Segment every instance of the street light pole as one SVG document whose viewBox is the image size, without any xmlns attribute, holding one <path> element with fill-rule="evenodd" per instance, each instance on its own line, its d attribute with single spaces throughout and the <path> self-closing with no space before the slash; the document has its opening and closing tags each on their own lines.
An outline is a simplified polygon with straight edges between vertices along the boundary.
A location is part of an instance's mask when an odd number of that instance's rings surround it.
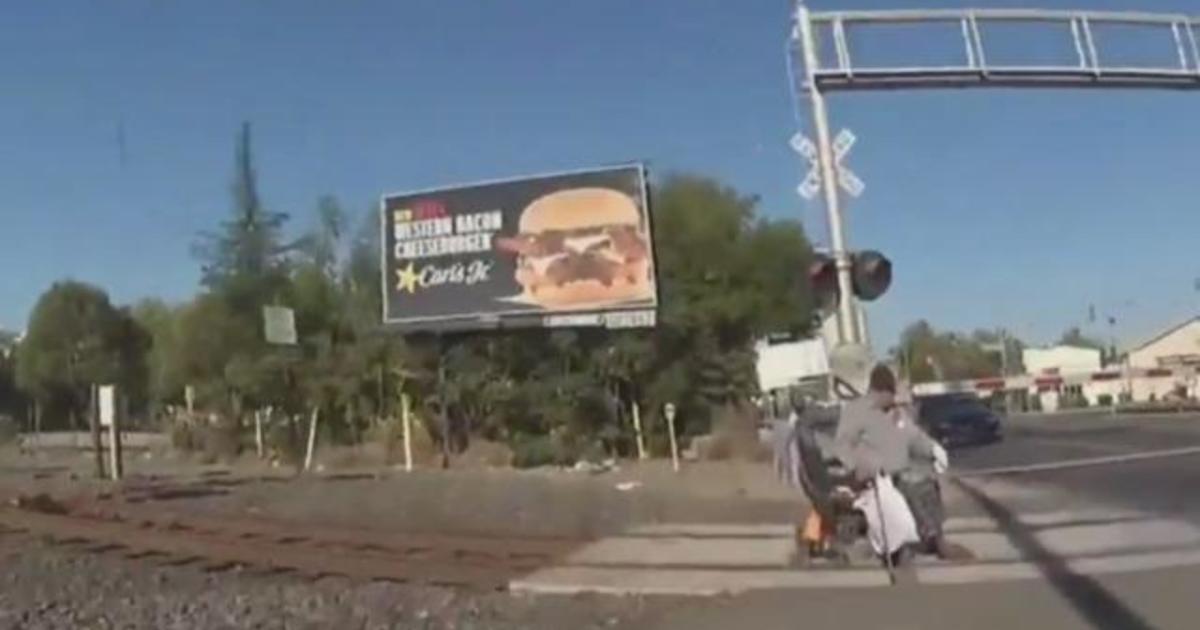
<svg viewBox="0 0 1200 630">
<path fill-rule="evenodd" d="M 821 183 L 828 219 L 832 253 L 836 264 L 839 293 L 838 312 L 839 343 L 861 343 L 859 324 L 856 317 L 851 275 L 851 261 L 847 249 L 841 209 L 839 204 L 838 181 L 827 112 L 824 97 L 815 81 L 819 60 L 809 10 L 802 0 L 798 0 L 796 18 L 807 78 L 807 91 L 810 99 L 817 149 Z"/>
</svg>

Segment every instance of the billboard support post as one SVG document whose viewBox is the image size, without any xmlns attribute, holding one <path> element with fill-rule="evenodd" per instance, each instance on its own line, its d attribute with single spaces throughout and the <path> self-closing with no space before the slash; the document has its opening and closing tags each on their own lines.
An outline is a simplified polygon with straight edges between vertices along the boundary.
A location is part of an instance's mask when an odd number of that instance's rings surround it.
<svg viewBox="0 0 1200 630">
<path fill-rule="evenodd" d="M 104 450 L 101 436 L 100 417 L 99 419 L 100 411 L 98 397 L 98 385 L 94 384 L 89 384 L 89 395 L 90 401 L 88 414 L 90 423 L 91 440 L 93 445 L 96 475 L 98 479 L 104 479 L 106 475 L 104 457 Z"/>
<path fill-rule="evenodd" d="M 307 439 L 306 453 L 303 465 L 303 471 L 308 472 L 312 467 L 315 452 L 316 438 L 320 414 L 320 406 L 314 406 L 310 418 L 309 429 Z"/>
<path fill-rule="evenodd" d="M 406 472 L 413 472 L 412 428 L 410 404 L 409 394 L 401 392 L 401 417 L 405 468 Z"/>
<path fill-rule="evenodd" d="M 259 460 L 263 459 L 265 453 L 264 444 L 263 421 L 262 417 L 264 413 L 270 415 L 270 407 L 265 411 L 258 409 L 254 410 L 255 434 L 256 455 Z"/>
<path fill-rule="evenodd" d="M 102 385 L 97 387 L 97 397 L 99 424 L 102 431 L 107 431 L 109 440 L 109 457 L 110 463 L 109 478 L 114 481 L 119 481 L 123 473 L 122 451 L 120 440 L 120 424 L 121 409 L 118 399 L 118 393 L 114 385 Z"/>
<path fill-rule="evenodd" d="M 444 336 L 440 333 L 436 335 L 437 341 L 438 363 L 436 388 L 437 392 L 439 420 L 442 434 L 441 455 L 442 453 L 441 464 L 442 469 L 448 469 L 450 465 L 450 420 L 447 405 L 445 374 L 446 369 L 445 362 L 447 347 Z"/>
<path fill-rule="evenodd" d="M 640 410 L 638 402 L 634 399 L 631 405 L 631 409 L 633 425 L 635 431 L 636 445 L 639 460 L 645 460 L 647 457 L 646 449 L 640 414 Z"/>
</svg>

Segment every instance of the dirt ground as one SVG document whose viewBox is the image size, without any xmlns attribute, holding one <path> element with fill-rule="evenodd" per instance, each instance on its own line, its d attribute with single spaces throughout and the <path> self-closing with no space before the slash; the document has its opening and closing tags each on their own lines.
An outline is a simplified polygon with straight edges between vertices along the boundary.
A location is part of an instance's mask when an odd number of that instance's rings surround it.
<svg viewBox="0 0 1200 630">
<path fill-rule="evenodd" d="M 418 532 L 538 536 L 587 539 L 617 532 L 636 524 L 660 522 L 784 522 L 796 518 L 801 501 L 797 492 L 777 483 L 767 462 L 692 462 L 675 474 L 668 461 L 619 462 L 613 471 L 590 472 L 555 469 L 516 470 L 504 468 L 418 469 L 410 473 L 394 467 L 374 466 L 328 470 L 298 476 L 290 469 L 269 467 L 249 458 L 232 465 L 204 465 L 193 459 L 159 453 L 154 455 L 132 454 L 126 464 L 127 484 L 143 483 L 149 479 L 210 482 L 189 492 L 162 498 L 163 510 L 250 513 L 323 524 Z M 0 485 L 45 490 L 61 494 L 109 486 L 95 480 L 91 458 L 81 453 L 44 453 L 34 456 L 0 452 Z"/>
<path fill-rule="evenodd" d="M 738 462 L 692 463 L 676 474 L 667 462 L 620 462 L 616 469 L 603 472 L 469 468 L 444 470 L 424 468 L 411 472 L 380 466 L 350 467 L 302 475 L 247 459 L 232 465 L 207 465 L 190 458 L 161 453 L 129 453 L 125 486 L 165 480 L 187 485 L 187 492 L 166 493 L 152 501 L 166 513 L 249 514 L 323 525 L 395 532 L 515 535 L 586 540 L 647 522 L 785 522 L 796 517 L 800 504 L 797 494 L 774 480 L 769 464 Z M 206 572 L 193 566 L 167 567 L 107 554 L 74 553 L 44 544 L 15 544 L 0 538 L 0 628 L 31 628 L 585 628 L 640 627 L 675 602 L 658 599 L 599 597 L 538 597 L 330 579 L 314 582 L 281 576 Z M 60 496 L 114 490 L 112 483 L 95 480 L 92 457 L 80 452 L 19 453 L 12 449 L 0 452 L 0 492 L 47 491 Z"/>
<path fill-rule="evenodd" d="M 193 566 L 163 567 L 106 554 L 75 553 L 37 543 L 16 547 L 0 536 L 0 628 L 17 630 L 138 628 L 155 630 L 227 628 L 296 629 L 379 629 L 390 628 L 449 629 L 516 629 L 615 628 L 642 627 L 666 602 L 651 602 L 638 598 L 573 597 L 527 597 L 497 593 L 480 593 L 385 583 L 358 583 L 336 577 L 313 581 L 228 572 L 208 573 Z"/>
</svg>

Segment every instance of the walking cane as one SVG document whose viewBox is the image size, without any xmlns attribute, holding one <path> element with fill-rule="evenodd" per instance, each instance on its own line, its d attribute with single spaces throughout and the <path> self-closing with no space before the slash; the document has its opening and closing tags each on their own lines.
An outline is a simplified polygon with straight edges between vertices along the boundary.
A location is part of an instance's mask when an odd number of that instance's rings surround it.
<svg viewBox="0 0 1200 630">
<path fill-rule="evenodd" d="M 883 546 L 884 565 L 889 579 L 889 584 L 895 585 L 896 581 L 891 552 L 886 529 L 886 521 L 882 507 L 880 491 L 879 490 L 879 478 L 883 475 L 877 475 L 872 484 L 874 494 L 877 513 L 880 524 L 880 529 Z"/>
</svg>

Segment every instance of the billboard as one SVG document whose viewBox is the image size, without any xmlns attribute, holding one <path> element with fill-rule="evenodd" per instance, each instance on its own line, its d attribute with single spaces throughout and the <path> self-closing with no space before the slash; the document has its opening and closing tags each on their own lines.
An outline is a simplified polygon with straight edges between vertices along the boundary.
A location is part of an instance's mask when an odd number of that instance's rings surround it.
<svg viewBox="0 0 1200 630">
<path fill-rule="evenodd" d="M 381 205 L 383 296 L 383 323 L 409 332 L 531 326 L 558 327 L 597 326 L 616 328 L 654 326 L 656 317 L 657 284 L 644 169 L 641 165 L 627 165 L 386 195 Z"/>
</svg>

